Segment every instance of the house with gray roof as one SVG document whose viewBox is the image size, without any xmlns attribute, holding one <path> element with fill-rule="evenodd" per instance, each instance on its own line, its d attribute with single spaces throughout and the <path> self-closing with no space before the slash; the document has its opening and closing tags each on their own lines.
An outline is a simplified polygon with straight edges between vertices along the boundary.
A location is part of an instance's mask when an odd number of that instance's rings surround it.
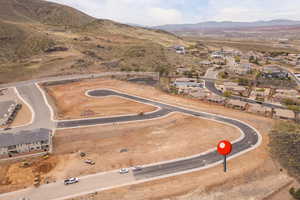
<svg viewBox="0 0 300 200">
<path fill-rule="evenodd" d="M 21 131 L 17 133 L 10 133 L 0 134 L 0 158 L 10 157 L 17 156 L 23 154 L 28 154 L 40 152 L 47 152 L 51 149 L 52 141 L 51 132 L 53 131 L 46 129 L 35 129 L 37 130 L 27 131 Z"/>
</svg>

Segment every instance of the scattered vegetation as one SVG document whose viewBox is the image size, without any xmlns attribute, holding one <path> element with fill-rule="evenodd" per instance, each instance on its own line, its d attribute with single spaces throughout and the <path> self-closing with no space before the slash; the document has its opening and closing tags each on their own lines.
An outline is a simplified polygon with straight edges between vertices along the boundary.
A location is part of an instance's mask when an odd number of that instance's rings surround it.
<svg viewBox="0 0 300 200">
<path fill-rule="evenodd" d="M 289 174 L 297 178 L 298 181 L 300 181 L 300 124 L 292 122 L 281 121 L 276 123 L 273 129 L 270 134 L 270 150 L 273 157 L 278 160 L 281 165 L 288 170 Z"/>
<path fill-rule="evenodd" d="M 259 60 L 253 56 L 250 56 L 249 61 L 251 63 L 258 65 L 260 65 Z"/>
<path fill-rule="evenodd" d="M 229 74 L 226 72 L 220 72 L 219 75 L 222 79 L 226 79 L 229 78 Z"/>
<path fill-rule="evenodd" d="M 228 98 L 232 96 L 232 92 L 230 91 L 225 91 L 223 95 L 225 95 L 223 96 Z"/>
<path fill-rule="evenodd" d="M 300 188 L 296 190 L 293 186 L 289 191 L 292 197 L 296 200 L 300 200 Z"/>
<path fill-rule="evenodd" d="M 251 86 L 252 85 L 252 81 L 246 78 L 239 78 L 238 81 L 239 85 L 244 86 Z"/>
<path fill-rule="evenodd" d="M 286 98 L 284 99 L 283 99 L 281 103 L 287 106 L 288 108 L 288 109 L 292 110 L 296 112 L 300 112 L 300 101 L 294 100 L 295 99 Z"/>
</svg>

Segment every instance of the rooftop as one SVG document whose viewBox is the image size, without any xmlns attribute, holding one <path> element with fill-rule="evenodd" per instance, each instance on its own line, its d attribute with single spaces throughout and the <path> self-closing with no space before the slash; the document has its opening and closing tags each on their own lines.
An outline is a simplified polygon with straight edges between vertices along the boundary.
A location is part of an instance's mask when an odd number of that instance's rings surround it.
<svg viewBox="0 0 300 200">
<path fill-rule="evenodd" d="M 289 118 L 291 119 L 295 118 L 295 115 L 293 111 L 289 110 L 279 109 L 275 109 L 275 112 L 277 116 L 285 118 Z"/>
<path fill-rule="evenodd" d="M 231 100 L 227 103 L 230 105 L 238 106 L 243 107 L 245 107 L 247 104 L 248 103 L 237 100 Z"/>
<path fill-rule="evenodd" d="M 17 133 L 14 134 L 10 133 L 4 134 L 0 134 L 0 148 L 6 147 L 14 145 L 22 144 L 26 144 L 43 141 L 46 141 L 50 139 L 50 136 L 51 130 L 45 129 L 35 129 L 37 130 L 29 131 L 21 131 Z"/>
</svg>

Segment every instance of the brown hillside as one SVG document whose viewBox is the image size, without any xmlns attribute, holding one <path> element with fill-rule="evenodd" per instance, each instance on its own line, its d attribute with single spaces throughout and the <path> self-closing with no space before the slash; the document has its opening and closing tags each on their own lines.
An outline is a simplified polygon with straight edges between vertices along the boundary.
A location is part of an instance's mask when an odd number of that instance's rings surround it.
<svg viewBox="0 0 300 200">
<path fill-rule="evenodd" d="M 173 58 L 169 59 L 167 47 L 174 45 L 182 45 L 189 46 L 189 43 L 174 35 L 167 32 L 142 28 L 134 27 L 109 20 L 100 19 L 96 19 L 72 8 L 58 4 L 40 0 L 0 0 L 0 81 L 1 83 L 34 78 L 42 76 L 52 76 L 64 74 L 84 73 L 108 71 L 130 70 L 139 71 L 156 71 L 165 72 L 173 66 L 174 68 Z M 177 56 L 174 52 L 173 56 Z"/>
<path fill-rule="evenodd" d="M 89 23 L 95 19 L 81 12 L 69 7 L 54 3 L 38 0 L 0 0 L 0 19 L 9 21 L 18 22 L 39 22 L 44 24 L 57 25 L 80 26 Z"/>
</svg>

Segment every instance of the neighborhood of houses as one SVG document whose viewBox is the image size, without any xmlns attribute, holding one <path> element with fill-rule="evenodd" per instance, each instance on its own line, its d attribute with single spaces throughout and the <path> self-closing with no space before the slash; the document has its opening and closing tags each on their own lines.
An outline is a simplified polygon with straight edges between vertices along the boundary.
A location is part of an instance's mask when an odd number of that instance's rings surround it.
<svg viewBox="0 0 300 200">
<path fill-rule="evenodd" d="M 171 79 L 170 91 L 179 94 L 183 94 L 204 101 L 223 105 L 227 107 L 278 119 L 299 120 L 298 112 L 294 110 L 289 110 L 284 103 L 285 100 L 291 100 L 295 102 L 300 102 L 300 92 L 296 89 L 292 89 L 289 87 L 275 87 L 271 84 L 262 86 L 258 85 L 252 85 L 242 84 L 238 81 L 229 79 L 219 80 L 215 82 L 215 88 L 224 94 L 221 96 L 213 93 L 205 88 L 205 84 L 202 78 L 210 78 L 212 77 L 191 76 L 187 77 L 186 75 L 190 69 L 181 65 L 176 71 L 176 76 Z M 272 63 L 274 57 L 283 59 L 278 61 L 290 60 L 295 67 L 300 64 L 300 55 L 292 54 L 275 56 L 268 53 L 261 53 L 253 52 L 243 53 L 233 50 L 229 51 L 219 50 L 221 51 L 212 52 L 207 60 L 199 61 L 199 66 L 216 72 L 216 74 L 224 72 L 235 78 L 243 79 L 244 78 L 257 77 L 258 75 L 261 79 L 265 80 L 292 81 L 288 71 L 281 68 L 281 66 L 277 63 Z M 232 96 L 247 98 L 253 100 L 258 103 L 248 103 L 247 101 L 243 101 L 230 98 Z M 262 105 L 263 102 L 280 106 L 283 108 L 273 108 Z M 255 76 L 251 76 L 251 74 L 255 74 Z M 266 62 L 263 64 L 259 63 Z"/>
<path fill-rule="evenodd" d="M 274 118 L 279 119 L 296 120 L 296 114 L 292 110 L 277 108 L 272 108 L 264 106 L 258 103 L 249 103 L 242 101 L 228 98 L 224 96 L 220 96 L 209 91 L 204 85 L 204 81 L 197 81 L 197 79 L 191 78 L 180 78 L 175 80 L 172 86 L 176 89 L 176 93 L 180 94 L 184 94 L 196 99 L 211 103 L 222 105 L 231 108 L 252 113 Z M 300 98 L 298 91 L 294 90 L 282 89 L 274 91 L 273 96 L 270 88 L 256 88 L 249 92 L 247 88 L 240 86 L 236 83 L 230 82 L 224 82 L 224 84 L 217 85 L 217 89 L 223 92 L 227 91 L 231 91 L 233 95 L 237 96 L 242 94 L 246 92 L 250 95 L 250 99 L 281 105 L 281 100 L 287 98 Z"/>
</svg>

